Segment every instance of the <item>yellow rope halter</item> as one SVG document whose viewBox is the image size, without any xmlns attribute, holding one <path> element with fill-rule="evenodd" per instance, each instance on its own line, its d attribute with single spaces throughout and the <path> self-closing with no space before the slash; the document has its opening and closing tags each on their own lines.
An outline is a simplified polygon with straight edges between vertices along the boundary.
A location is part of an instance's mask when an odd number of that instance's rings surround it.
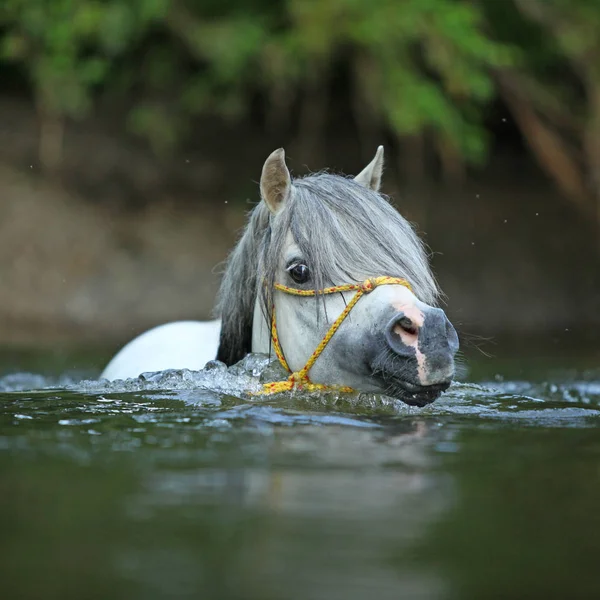
<svg viewBox="0 0 600 600">
<path fill-rule="evenodd" d="M 348 284 L 330 287 L 319 290 L 302 290 L 275 283 L 274 288 L 288 294 L 300 296 L 313 296 L 323 294 L 331 294 L 339 292 L 356 291 L 356 293 L 339 316 L 333 323 L 324 337 L 312 354 L 305 365 L 300 371 L 292 372 L 286 360 L 279 341 L 277 330 L 274 305 L 272 314 L 271 335 L 276 355 L 284 368 L 291 374 L 287 380 L 263 384 L 263 389 L 254 395 L 267 395 L 296 389 L 310 391 L 317 391 L 329 389 L 344 392 L 355 392 L 351 387 L 320 384 L 311 382 L 308 375 L 310 370 L 344 320 L 361 297 L 381 285 L 401 285 L 412 291 L 410 283 L 406 279 L 384 276 L 365 280 L 358 284 Z"/>
</svg>

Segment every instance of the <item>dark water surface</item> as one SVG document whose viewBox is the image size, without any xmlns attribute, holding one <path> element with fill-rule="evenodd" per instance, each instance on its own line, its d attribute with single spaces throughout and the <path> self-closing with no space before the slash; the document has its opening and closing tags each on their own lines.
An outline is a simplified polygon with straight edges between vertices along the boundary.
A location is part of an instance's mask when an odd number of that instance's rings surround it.
<svg viewBox="0 0 600 600">
<path fill-rule="evenodd" d="M 17 359 L 6 356 L 0 379 L 0 578 L 3 599 L 137 599 L 198 598 L 280 599 L 517 598 L 600 598 L 600 369 L 593 360 L 558 369 L 562 363 L 502 362 L 471 372 L 471 383 L 457 384 L 430 408 L 414 409 L 376 397 L 346 398 L 298 396 L 256 401 L 241 392 L 276 374 L 276 367 L 257 357 L 227 371 L 217 367 L 204 373 L 175 372 L 109 385 L 42 368 L 42 376 L 16 372 Z"/>
</svg>

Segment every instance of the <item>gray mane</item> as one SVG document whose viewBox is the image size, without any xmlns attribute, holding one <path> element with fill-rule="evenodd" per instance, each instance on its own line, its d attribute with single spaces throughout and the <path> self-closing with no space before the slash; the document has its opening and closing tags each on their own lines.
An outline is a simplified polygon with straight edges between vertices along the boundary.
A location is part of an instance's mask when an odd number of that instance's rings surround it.
<svg viewBox="0 0 600 600">
<path fill-rule="evenodd" d="M 272 291 L 287 235 L 290 230 L 312 273 L 312 287 L 317 290 L 331 285 L 361 281 L 367 277 L 382 276 L 403 277 L 410 282 L 417 297 L 426 304 L 435 305 L 439 294 L 423 245 L 411 226 L 390 204 L 386 197 L 361 185 L 352 179 L 326 173 L 320 173 L 293 180 L 291 193 L 280 212 L 274 218 L 263 201 L 252 210 L 248 225 L 240 241 L 230 256 L 219 293 L 217 312 L 223 321 L 217 359 L 231 366 L 251 351 L 253 314 L 257 293 L 261 294 L 263 312 L 269 321 L 272 303 Z"/>
</svg>

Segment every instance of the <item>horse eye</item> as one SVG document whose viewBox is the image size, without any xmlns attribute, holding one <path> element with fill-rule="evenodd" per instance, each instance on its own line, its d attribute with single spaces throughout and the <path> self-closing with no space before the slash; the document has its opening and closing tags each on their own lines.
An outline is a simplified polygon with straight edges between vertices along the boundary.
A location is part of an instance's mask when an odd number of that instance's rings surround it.
<svg viewBox="0 0 600 600">
<path fill-rule="evenodd" d="M 292 266 L 287 269 L 291 277 L 296 283 L 301 284 L 306 283 L 310 278 L 310 273 L 309 268 L 304 264 L 300 263 Z"/>
</svg>

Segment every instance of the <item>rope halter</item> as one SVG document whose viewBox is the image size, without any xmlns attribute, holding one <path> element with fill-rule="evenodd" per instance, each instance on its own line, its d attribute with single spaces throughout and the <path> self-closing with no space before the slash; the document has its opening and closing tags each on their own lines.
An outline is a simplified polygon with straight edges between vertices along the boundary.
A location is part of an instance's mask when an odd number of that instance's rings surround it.
<svg viewBox="0 0 600 600">
<path fill-rule="evenodd" d="M 401 285 L 412 291 L 412 287 L 408 281 L 402 278 L 382 276 L 369 279 L 357 284 L 347 284 L 325 288 L 320 290 L 302 290 L 286 286 L 278 283 L 274 284 L 275 289 L 288 294 L 306 297 L 352 291 L 357 291 L 345 308 L 331 326 L 302 369 L 296 372 L 292 372 L 285 358 L 278 336 L 274 305 L 272 311 L 271 334 L 274 349 L 279 361 L 286 370 L 291 373 L 287 380 L 263 384 L 261 391 L 255 393 L 255 395 L 267 395 L 296 389 L 310 391 L 333 390 L 341 392 L 354 392 L 355 390 L 346 386 L 328 385 L 310 382 L 308 373 L 344 320 L 362 296 L 372 291 L 377 287 L 383 285 Z"/>
</svg>

